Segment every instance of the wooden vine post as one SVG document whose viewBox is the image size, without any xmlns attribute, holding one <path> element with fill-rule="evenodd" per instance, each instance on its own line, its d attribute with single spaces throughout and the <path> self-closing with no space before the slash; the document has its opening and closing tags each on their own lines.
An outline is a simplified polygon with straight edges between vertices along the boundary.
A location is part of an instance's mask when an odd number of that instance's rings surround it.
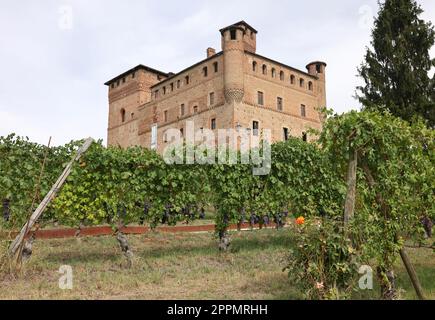
<svg viewBox="0 0 435 320">
<path fill-rule="evenodd" d="M 403 246 L 399 251 L 402 260 L 418 297 L 421 300 L 425 300 L 425 296 L 420 282 L 417 274 Z M 363 163 L 362 167 L 365 174 L 366 180 L 370 188 L 374 189 L 376 184 L 374 178 L 370 169 L 366 163 Z M 384 213 L 384 214 L 388 216 L 388 208 L 381 194 L 378 191 L 376 194 L 376 202 L 380 205 L 381 209 Z"/>
<path fill-rule="evenodd" d="M 345 202 L 344 217 L 344 225 L 346 232 L 348 227 L 349 223 L 353 218 L 355 209 L 356 189 L 358 154 L 357 150 L 352 146 L 352 141 L 354 134 L 352 136 L 349 140 L 349 158 L 348 165 L 347 180 L 346 182 L 347 186 L 347 190 Z"/>
<path fill-rule="evenodd" d="M 350 156 L 348 165 L 347 182 L 347 191 L 345 203 L 344 218 L 344 223 L 346 227 L 354 216 L 355 207 L 356 187 L 357 160 L 357 152 L 353 150 L 350 150 Z"/>
<path fill-rule="evenodd" d="M 400 255 L 407 271 L 415 290 L 417 295 L 420 300 L 425 300 L 425 296 L 421 285 L 416 272 L 405 250 L 406 249 L 402 247 L 400 250 Z"/>
<path fill-rule="evenodd" d="M 74 162 L 80 159 L 80 158 L 89 148 L 94 141 L 91 137 L 85 140 L 84 144 L 80 147 L 75 156 L 69 163 L 66 167 L 63 172 L 47 194 L 43 200 L 36 209 L 31 216 L 29 220 L 23 227 L 20 232 L 11 244 L 9 248 L 9 252 L 10 256 L 14 256 L 22 244 L 25 239 L 27 232 L 32 229 L 32 228 L 36 222 L 40 217 L 49 204 L 54 198 L 64 183 L 71 172 Z"/>
</svg>

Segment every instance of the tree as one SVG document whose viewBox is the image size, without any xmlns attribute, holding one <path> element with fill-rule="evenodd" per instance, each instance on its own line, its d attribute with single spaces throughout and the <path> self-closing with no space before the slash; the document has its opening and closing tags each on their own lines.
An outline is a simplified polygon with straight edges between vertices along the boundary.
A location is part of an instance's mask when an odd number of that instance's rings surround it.
<svg viewBox="0 0 435 320">
<path fill-rule="evenodd" d="M 367 48 L 365 60 L 358 69 L 359 75 L 365 80 L 365 86 L 357 87 L 357 97 L 366 109 L 388 110 L 394 115 L 409 121 L 416 115 L 426 119 L 430 127 L 435 127 L 435 75 L 431 79 L 429 74 L 435 65 L 435 59 L 431 59 L 429 52 L 435 41 L 435 32 L 431 22 L 426 22 L 419 17 L 424 11 L 414 0 L 385 0 L 384 4 L 379 2 L 380 8 L 372 34 L 371 48 Z"/>
</svg>

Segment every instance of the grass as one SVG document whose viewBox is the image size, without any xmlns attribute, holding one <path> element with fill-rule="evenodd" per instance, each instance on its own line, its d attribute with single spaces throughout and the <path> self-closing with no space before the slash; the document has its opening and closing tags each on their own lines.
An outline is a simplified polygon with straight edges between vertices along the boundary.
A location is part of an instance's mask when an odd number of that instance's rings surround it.
<svg viewBox="0 0 435 320">
<path fill-rule="evenodd" d="M 151 233 L 140 236 L 129 236 L 130 244 L 135 254 L 133 267 L 127 270 L 123 268 L 124 259 L 114 237 L 51 240 L 35 242 L 33 256 L 19 276 L 4 275 L 0 277 L 0 299 L 301 299 L 304 295 L 288 280 L 287 273 L 282 271 L 286 263 L 288 249 L 292 246 L 289 229 L 278 231 L 269 229 L 249 232 L 233 232 L 232 239 L 231 253 L 218 253 L 216 241 L 209 233 L 193 234 L 173 234 Z M 435 254 L 430 249 L 408 249 L 409 254 L 418 272 L 428 298 L 435 299 Z M 61 265 L 69 265 L 73 268 L 74 286 L 72 290 L 60 290 L 58 284 L 60 275 L 58 271 Z M 399 285 L 404 288 L 403 298 L 414 299 L 415 295 L 404 268 L 398 263 Z M 355 298 L 377 298 L 379 294 L 375 290 L 368 293 L 357 294 Z"/>
</svg>

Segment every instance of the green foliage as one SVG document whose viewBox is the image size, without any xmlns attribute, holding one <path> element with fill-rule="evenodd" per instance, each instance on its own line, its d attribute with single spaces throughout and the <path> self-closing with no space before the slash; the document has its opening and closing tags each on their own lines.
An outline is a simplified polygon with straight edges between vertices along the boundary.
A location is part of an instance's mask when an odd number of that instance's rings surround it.
<svg viewBox="0 0 435 320">
<path fill-rule="evenodd" d="M 71 154 L 81 142 L 72 142 L 64 146 L 48 148 L 45 146 L 30 142 L 28 138 L 21 138 L 12 134 L 6 137 L 0 137 L 0 203 L 7 200 L 9 204 L 10 214 L 10 218 L 5 225 L 10 226 L 22 225 L 27 220 L 34 196 L 36 191 L 38 195 L 36 203 L 40 202 L 62 171 Z M 41 171 L 42 163 L 47 153 L 47 159 L 39 188 L 37 186 Z M 44 216 L 44 221 L 51 219 L 53 213 L 49 210 Z"/>
<path fill-rule="evenodd" d="M 386 0 L 380 7 L 379 15 L 376 20 L 372 36 L 371 49 L 367 49 L 365 61 L 359 69 L 360 76 L 364 79 L 366 85 L 357 88 L 359 92 L 358 97 L 360 101 L 366 108 L 374 110 L 388 110 L 395 115 L 409 121 L 415 116 L 423 117 L 433 129 L 435 125 L 435 78 L 429 78 L 430 71 L 435 65 L 435 59 L 430 58 L 430 51 L 435 41 L 435 33 L 432 23 L 423 21 L 420 17 L 423 11 L 419 5 L 413 0 Z"/>
<path fill-rule="evenodd" d="M 198 165 L 168 165 L 155 152 L 139 147 L 124 149 L 110 147 L 105 149 L 101 144 L 94 144 L 90 150 L 84 155 L 79 166 L 76 166 L 59 196 L 54 203 L 54 207 L 58 213 L 58 217 L 62 224 L 73 225 L 80 221 L 83 225 L 109 223 L 113 225 L 145 222 L 149 222 L 154 227 L 161 223 L 167 223 L 172 225 L 182 220 L 188 221 L 198 217 L 198 206 L 205 204 L 204 197 L 208 190 L 207 180 L 203 179 L 202 170 Z"/>
<path fill-rule="evenodd" d="M 216 206 L 219 213 L 218 224 L 218 231 L 222 231 L 228 223 L 253 222 L 267 223 L 274 222 L 279 224 L 290 214 L 294 216 L 302 215 L 311 216 L 335 216 L 343 202 L 346 189 L 343 181 L 334 174 L 326 156 L 318 147 L 296 138 L 290 138 L 288 141 L 271 145 L 271 169 L 269 174 L 256 176 L 252 174 L 253 166 L 246 164 L 221 164 L 210 166 L 210 177 L 213 188 L 212 201 Z M 238 152 L 236 156 L 240 159 L 244 156 Z"/>
<path fill-rule="evenodd" d="M 352 112 L 330 118 L 325 125 L 320 141 L 323 148 L 335 165 L 338 173 L 344 173 L 347 167 L 349 148 L 358 151 L 357 200 L 354 219 L 351 226 L 355 234 L 354 240 L 362 254 L 374 258 L 382 270 L 391 270 L 405 239 L 412 237 L 419 241 L 423 240 L 423 227 L 421 223 L 422 218 L 435 219 L 435 197 L 434 143 L 435 139 L 434 130 L 428 129 L 422 121 L 411 124 L 389 114 L 367 111 L 363 112 Z"/>
<path fill-rule="evenodd" d="M 272 166 L 270 175 L 254 176 L 252 164 L 225 164 L 207 165 L 167 164 L 154 152 L 138 147 L 123 149 L 111 147 L 105 148 L 99 143 L 93 144 L 74 167 L 64 186 L 43 217 L 48 221 L 55 220 L 64 226 L 93 225 L 108 223 L 113 225 L 133 223 L 148 222 L 153 226 L 163 223 L 174 224 L 179 221 L 197 219 L 205 206 L 212 205 L 217 209 L 217 231 L 225 229 L 228 224 L 248 221 L 261 222 L 284 221 L 289 211 L 307 215 L 334 215 L 341 204 L 345 189 L 341 180 L 335 178 L 325 155 L 319 148 L 296 139 L 272 146 Z M 31 196 L 35 186 L 45 151 L 48 151 L 47 165 L 43 176 L 41 195 L 45 195 L 56 180 L 67 162 L 72 158 L 76 148 L 82 142 L 75 142 L 64 147 L 48 148 L 11 136 L 1 140 L 2 160 L 0 170 L 3 181 L 0 191 L 0 199 L 9 199 L 11 204 L 13 225 L 18 225 L 24 222 L 31 204 Z M 233 152 L 232 155 L 241 158 L 240 152 Z M 216 154 L 216 162 L 221 155 Z"/>
<path fill-rule="evenodd" d="M 295 247 L 290 250 L 289 265 L 285 268 L 289 270 L 289 276 L 292 282 L 299 286 L 302 292 L 305 292 L 305 297 L 311 299 L 343 299 L 350 298 L 358 278 L 358 269 L 361 263 L 361 257 L 358 252 L 354 249 L 352 242 L 348 238 L 344 236 L 341 221 L 334 219 L 312 219 L 307 221 L 304 225 L 297 226 L 293 236 Z"/>
<path fill-rule="evenodd" d="M 366 110 L 331 116 L 326 122 L 317 144 L 309 144 L 295 138 L 271 146 L 271 165 L 269 174 L 257 176 L 253 174 L 253 164 L 219 164 L 207 165 L 167 164 L 156 152 L 138 147 L 123 149 L 112 147 L 106 148 L 95 142 L 74 167 L 62 190 L 42 217 L 42 222 L 56 221 L 69 226 L 109 224 L 116 228 L 122 225 L 147 222 L 153 227 L 162 224 L 173 225 L 180 221 L 190 221 L 201 217 L 205 207 L 213 206 L 216 210 L 216 231 L 221 237 L 230 223 L 282 223 L 289 214 L 295 217 L 304 216 L 310 221 L 322 221 L 319 227 L 308 225 L 298 235 L 298 244 L 292 254 L 290 275 L 296 277 L 300 285 L 310 289 L 309 296 L 323 298 L 346 297 L 352 285 L 354 271 L 357 263 L 374 259 L 383 270 L 390 270 L 405 239 L 413 238 L 419 241 L 423 239 L 422 218 L 435 220 L 435 176 L 434 131 L 421 122 L 408 123 L 387 113 Z M 74 142 L 62 147 L 48 148 L 11 135 L 0 139 L 0 200 L 9 200 L 11 211 L 9 223 L 2 222 L 6 228 L 15 228 L 26 221 L 43 159 L 47 152 L 47 162 L 40 188 L 40 200 L 51 187 L 81 142 Z M 350 149 L 357 150 L 358 158 L 356 205 L 355 216 L 345 234 L 343 230 L 343 209 L 346 192 L 346 174 Z M 235 152 L 230 154 L 240 160 L 247 155 Z M 323 284 L 322 290 L 312 286 L 314 282 Z M 188 149 L 184 146 L 176 152 L 183 154 Z M 216 159 L 222 159 L 222 154 L 215 154 Z"/>
</svg>

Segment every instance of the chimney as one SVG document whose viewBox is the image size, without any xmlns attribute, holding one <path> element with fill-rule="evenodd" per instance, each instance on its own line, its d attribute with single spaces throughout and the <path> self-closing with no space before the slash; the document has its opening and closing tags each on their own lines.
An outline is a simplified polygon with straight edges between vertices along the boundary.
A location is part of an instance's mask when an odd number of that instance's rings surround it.
<svg viewBox="0 0 435 320">
<path fill-rule="evenodd" d="M 216 54 L 216 50 L 213 48 L 209 47 L 208 49 L 207 47 L 207 58 L 208 58 Z"/>
</svg>

